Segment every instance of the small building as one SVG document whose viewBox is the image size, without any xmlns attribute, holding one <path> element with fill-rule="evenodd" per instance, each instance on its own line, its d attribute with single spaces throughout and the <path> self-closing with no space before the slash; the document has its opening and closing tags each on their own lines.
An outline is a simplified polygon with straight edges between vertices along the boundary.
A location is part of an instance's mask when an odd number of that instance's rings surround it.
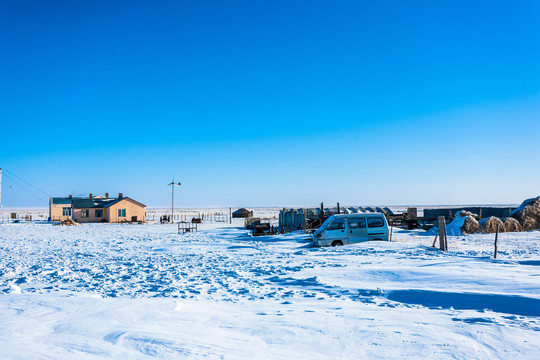
<svg viewBox="0 0 540 360">
<path fill-rule="evenodd" d="M 76 197 L 52 197 L 50 200 L 49 216 L 52 221 L 63 221 L 69 219 L 79 222 L 108 222 L 112 223 L 129 221 L 138 222 L 145 220 L 145 205 L 134 200 L 128 197 L 124 197 L 120 192 L 118 198 L 109 198 L 107 193 L 105 197 L 101 196 L 93 197 L 91 193 L 88 198 Z"/>
<path fill-rule="evenodd" d="M 233 218 L 245 218 L 252 217 L 253 215 L 253 211 L 250 211 L 244 208 L 242 208 L 233 212 L 232 215 Z"/>
</svg>

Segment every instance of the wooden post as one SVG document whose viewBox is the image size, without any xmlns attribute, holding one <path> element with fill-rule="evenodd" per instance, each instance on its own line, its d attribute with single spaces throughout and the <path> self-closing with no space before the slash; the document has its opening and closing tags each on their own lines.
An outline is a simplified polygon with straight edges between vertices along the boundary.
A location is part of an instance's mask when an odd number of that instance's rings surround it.
<svg viewBox="0 0 540 360">
<path fill-rule="evenodd" d="M 324 207 L 323 202 L 321 202 L 320 209 L 321 210 L 320 215 L 320 217 L 321 225 L 324 221 Z"/>
<path fill-rule="evenodd" d="M 444 251 L 448 251 L 448 240 L 447 236 L 446 221 L 444 221 L 444 228 L 443 226 L 444 234 Z"/>
<path fill-rule="evenodd" d="M 496 232 L 494 246 L 494 257 L 496 260 L 497 256 L 497 246 L 498 238 L 499 228 L 499 224 L 496 224 Z"/>
<path fill-rule="evenodd" d="M 445 217 L 443 216 L 439 216 L 438 219 L 438 227 L 439 243 L 439 247 L 441 251 L 447 251 L 447 247 L 446 226 Z"/>
<path fill-rule="evenodd" d="M 389 240 L 390 242 L 392 241 L 393 227 L 393 222 L 391 225 L 390 232 L 390 236 Z"/>
<path fill-rule="evenodd" d="M 340 214 L 340 205 L 338 201 L 337 204 L 337 213 Z"/>
<path fill-rule="evenodd" d="M 435 247 L 436 242 L 438 238 L 439 233 L 437 230 L 437 232 L 434 239 L 432 246 L 433 247 Z"/>
</svg>

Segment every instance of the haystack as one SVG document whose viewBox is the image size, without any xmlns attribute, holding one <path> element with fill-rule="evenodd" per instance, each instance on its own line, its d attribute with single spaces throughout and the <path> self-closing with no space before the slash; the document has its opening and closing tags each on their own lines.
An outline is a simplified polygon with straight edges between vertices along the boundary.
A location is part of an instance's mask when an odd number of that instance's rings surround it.
<svg viewBox="0 0 540 360">
<path fill-rule="evenodd" d="M 464 221 L 463 226 L 462 224 L 461 230 L 463 234 L 471 234 L 479 232 L 481 230 L 481 226 L 480 225 L 474 216 L 467 216 Z"/>
<path fill-rule="evenodd" d="M 540 229 L 540 196 L 536 197 L 525 200 L 517 209 L 512 212 L 511 216 L 517 219 L 520 223 L 523 231 L 527 231 L 531 230 Z"/>
<path fill-rule="evenodd" d="M 497 230 L 497 225 L 499 225 L 499 232 L 504 232 L 505 230 L 503 222 L 498 218 L 493 216 L 492 217 L 485 219 L 483 219 L 480 223 L 480 224 L 484 229 L 486 233 L 495 233 Z"/>
<path fill-rule="evenodd" d="M 528 217 L 530 218 L 525 218 L 525 220 L 521 223 L 523 232 L 524 231 L 528 231 L 535 230 L 540 228 L 540 224 L 539 223 L 536 219 L 532 218 Z"/>
<path fill-rule="evenodd" d="M 514 218 L 510 217 L 511 218 L 506 218 L 504 221 L 504 227 L 506 232 L 518 232 L 522 231 L 522 228 L 518 221 Z"/>
</svg>

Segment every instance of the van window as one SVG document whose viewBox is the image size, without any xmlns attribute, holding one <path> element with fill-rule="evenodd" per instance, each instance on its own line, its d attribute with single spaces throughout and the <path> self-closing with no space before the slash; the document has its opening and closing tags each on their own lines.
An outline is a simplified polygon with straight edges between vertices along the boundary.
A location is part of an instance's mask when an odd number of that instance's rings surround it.
<svg viewBox="0 0 540 360">
<path fill-rule="evenodd" d="M 383 218 L 377 217 L 375 218 L 368 218 L 368 222 L 367 220 L 368 226 L 370 228 L 384 227 L 384 222 Z"/>
<path fill-rule="evenodd" d="M 328 226 L 327 230 L 334 230 L 341 229 L 345 229 L 345 219 L 343 218 L 335 218 L 332 223 Z"/>
<path fill-rule="evenodd" d="M 349 218 L 348 221 L 349 229 L 353 229 L 364 228 L 366 227 L 366 222 L 365 218 Z"/>
</svg>

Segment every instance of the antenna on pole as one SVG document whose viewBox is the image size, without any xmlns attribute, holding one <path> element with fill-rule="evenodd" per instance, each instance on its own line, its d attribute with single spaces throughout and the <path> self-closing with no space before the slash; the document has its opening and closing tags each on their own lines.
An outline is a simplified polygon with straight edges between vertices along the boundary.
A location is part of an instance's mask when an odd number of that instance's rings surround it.
<svg viewBox="0 0 540 360">
<path fill-rule="evenodd" d="M 175 182 L 173 177 L 171 184 L 170 182 L 168 185 L 171 186 L 172 193 L 171 204 L 171 222 L 174 223 L 174 187 L 176 186 L 180 186 L 181 184 L 180 182 L 176 183 Z"/>
</svg>

